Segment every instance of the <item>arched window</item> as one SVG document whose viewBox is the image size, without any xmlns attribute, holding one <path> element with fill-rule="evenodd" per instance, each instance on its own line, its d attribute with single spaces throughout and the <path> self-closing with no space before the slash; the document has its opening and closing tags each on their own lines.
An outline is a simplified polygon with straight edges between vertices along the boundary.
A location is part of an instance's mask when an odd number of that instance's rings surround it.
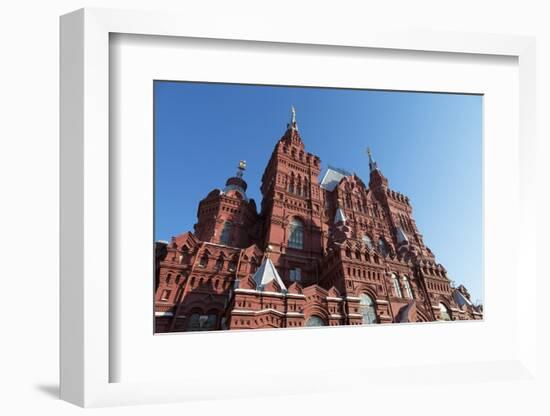
<svg viewBox="0 0 550 416">
<path fill-rule="evenodd" d="M 392 283 L 394 290 L 394 292 L 396 296 L 401 298 L 402 296 L 401 288 L 400 288 L 398 279 L 396 275 L 394 274 L 392 274 Z"/>
<path fill-rule="evenodd" d="M 224 224 L 221 235 L 220 240 L 221 244 L 228 245 L 232 244 L 231 243 L 231 237 L 233 225 L 231 222 L 227 221 Z"/>
<path fill-rule="evenodd" d="M 412 299 L 413 299 L 413 295 L 411 286 L 407 276 L 403 276 L 403 284 L 405 289 L 406 297 Z"/>
<path fill-rule="evenodd" d="M 182 252 L 180 256 L 180 264 L 187 263 L 189 260 L 189 250 L 187 246 L 184 246 L 182 250 Z"/>
<path fill-rule="evenodd" d="M 366 234 L 362 237 L 362 239 L 363 243 L 367 246 L 369 250 L 373 247 L 371 238 Z"/>
<path fill-rule="evenodd" d="M 304 228 L 302 223 L 298 218 L 293 218 L 290 225 L 290 229 L 288 246 L 292 248 L 303 249 L 303 238 Z"/>
<path fill-rule="evenodd" d="M 200 327 L 200 314 L 196 313 L 193 313 L 190 317 L 188 322 L 187 325 L 187 330 L 189 331 L 193 331 Z"/>
<path fill-rule="evenodd" d="M 201 257 L 199 264 L 200 267 L 206 267 L 208 263 L 208 257 L 206 254 Z"/>
<path fill-rule="evenodd" d="M 208 314 L 202 314 L 195 312 L 190 317 L 187 326 L 187 331 L 202 331 L 215 330 L 217 327 L 217 314 L 212 312 Z"/>
<path fill-rule="evenodd" d="M 306 322 L 306 326 L 313 327 L 326 326 L 326 324 L 324 320 L 318 316 L 314 315 L 313 314 Z"/>
<path fill-rule="evenodd" d="M 451 319 L 451 317 L 447 308 L 443 303 L 441 303 L 439 304 L 440 316 L 440 320 L 446 321 L 450 321 Z"/>
<path fill-rule="evenodd" d="M 383 256 L 387 256 L 389 254 L 389 250 L 388 246 L 386 242 L 383 238 L 380 238 L 378 242 L 378 247 L 380 252 Z"/>
<path fill-rule="evenodd" d="M 360 308 L 363 319 L 363 324 L 372 324 L 377 322 L 376 310 L 374 302 L 371 297 L 365 294 L 360 294 Z"/>
<path fill-rule="evenodd" d="M 222 257 L 220 257 L 216 260 L 215 269 L 217 272 L 223 268 L 224 261 Z"/>
</svg>

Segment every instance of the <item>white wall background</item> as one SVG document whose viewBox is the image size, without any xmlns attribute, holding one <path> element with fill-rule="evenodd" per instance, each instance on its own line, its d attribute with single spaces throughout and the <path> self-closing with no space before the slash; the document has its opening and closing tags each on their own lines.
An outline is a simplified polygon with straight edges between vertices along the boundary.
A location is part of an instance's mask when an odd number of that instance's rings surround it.
<svg viewBox="0 0 550 416">
<path fill-rule="evenodd" d="M 330 25 L 335 21 L 345 20 L 352 26 L 378 25 L 496 33 L 505 33 L 537 36 L 538 70 L 538 106 L 540 215 L 538 245 L 540 264 L 546 256 L 548 223 L 542 202 L 548 203 L 548 170 L 550 126 L 548 119 L 550 112 L 550 13 L 545 10 L 545 1 L 466 0 L 458 1 L 360 1 L 303 2 L 282 0 L 265 2 L 235 0 L 226 2 L 149 0 L 74 1 L 64 0 L 3 2 L 0 14 L 0 179 L 1 186 L 0 223 L 1 300 L 0 304 L 2 339 L 0 346 L 0 414 L 80 414 L 81 409 L 57 400 L 58 380 L 58 65 L 59 60 L 58 19 L 60 15 L 82 7 L 104 7 L 175 10 L 198 14 L 220 14 L 229 19 L 238 12 L 260 22 L 268 18 L 280 21 L 282 31 L 286 25 L 307 25 L 312 18 Z M 297 406 L 306 413 L 341 414 L 367 408 L 370 402 L 394 414 L 408 411 L 407 395 L 395 399 L 389 390 L 386 397 L 351 397 L 342 392 L 330 397 L 289 397 L 242 400 L 92 410 L 100 414 L 147 414 L 160 411 L 191 415 L 216 414 L 298 414 L 298 410 L 288 411 L 289 406 Z M 426 413 L 463 414 L 464 408 L 456 405 L 461 402 L 476 414 L 545 414 L 549 405 L 543 401 L 543 389 L 534 390 L 529 386 L 515 386 L 503 383 L 485 385 L 469 397 L 455 397 L 450 407 L 451 390 L 446 397 L 436 398 L 421 411 Z M 541 343 L 540 366 L 548 374 L 549 343 Z M 537 288 L 542 302 L 549 292 L 548 282 Z M 544 318 L 543 303 L 533 314 Z M 549 331 L 540 327 L 541 340 Z M 416 389 L 409 394 L 430 394 Z M 483 400 L 488 395 L 499 400 Z"/>
</svg>

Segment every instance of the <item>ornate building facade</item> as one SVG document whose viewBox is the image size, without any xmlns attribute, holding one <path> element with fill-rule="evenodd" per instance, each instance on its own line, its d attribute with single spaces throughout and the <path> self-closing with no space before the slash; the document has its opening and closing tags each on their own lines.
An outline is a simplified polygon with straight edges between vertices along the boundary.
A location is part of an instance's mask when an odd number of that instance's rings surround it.
<svg viewBox="0 0 550 416">
<path fill-rule="evenodd" d="M 262 200 L 259 214 L 255 202 L 247 196 L 247 184 L 243 178 L 246 165 L 241 161 L 236 175 L 228 179 L 223 189 L 212 190 L 199 204 L 194 230 L 171 238 L 171 242 L 155 242 L 155 319 L 157 332 L 294 327 L 483 319 L 482 307 L 474 305 L 464 285 L 454 287 L 445 269 L 426 245 L 415 223 L 409 198 L 393 190 L 369 151 L 370 176 L 368 185 L 356 175 L 330 166 L 320 180 L 321 162 L 319 157 L 307 152 L 299 132 L 294 110 L 284 135 L 277 141 L 262 178 Z"/>
</svg>

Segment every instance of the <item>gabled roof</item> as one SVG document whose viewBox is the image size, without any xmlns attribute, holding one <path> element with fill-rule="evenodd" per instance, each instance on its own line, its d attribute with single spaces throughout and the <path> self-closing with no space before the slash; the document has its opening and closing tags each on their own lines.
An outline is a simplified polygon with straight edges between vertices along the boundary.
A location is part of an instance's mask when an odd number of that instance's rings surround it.
<svg viewBox="0 0 550 416">
<path fill-rule="evenodd" d="M 350 176 L 352 174 L 342 169 L 336 168 L 329 166 L 320 184 L 321 187 L 331 192 L 335 189 L 343 177 Z"/>
<path fill-rule="evenodd" d="M 286 291 L 286 287 L 283 282 L 278 273 L 272 261 L 267 257 L 266 257 L 259 268 L 254 275 L 253 278 L 256 284 L 258 290 L 262 290 L 266 285 L 274 280 L 278 284 L 282 291 Z"/>
</svg>

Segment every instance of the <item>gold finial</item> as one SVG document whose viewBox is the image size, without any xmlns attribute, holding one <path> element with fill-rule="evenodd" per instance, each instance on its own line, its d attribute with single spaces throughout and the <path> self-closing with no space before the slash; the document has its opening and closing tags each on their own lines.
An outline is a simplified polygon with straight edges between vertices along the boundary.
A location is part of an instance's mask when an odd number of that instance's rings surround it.
<svg viewBox="0 0 550 416">
<path fill-rule="evenodd" d="M 245 160 L 241 160 L 239 163 L 238 169 L 239 168 L 241 170 L 245 170 L 246 168 L 246 162 Z"/>
<path fill-rule="evenodd" d="M 367 147 L 367 153 L 369 157 L 372 157 L 372 155 L 370 147 Z"/>
</svg>

